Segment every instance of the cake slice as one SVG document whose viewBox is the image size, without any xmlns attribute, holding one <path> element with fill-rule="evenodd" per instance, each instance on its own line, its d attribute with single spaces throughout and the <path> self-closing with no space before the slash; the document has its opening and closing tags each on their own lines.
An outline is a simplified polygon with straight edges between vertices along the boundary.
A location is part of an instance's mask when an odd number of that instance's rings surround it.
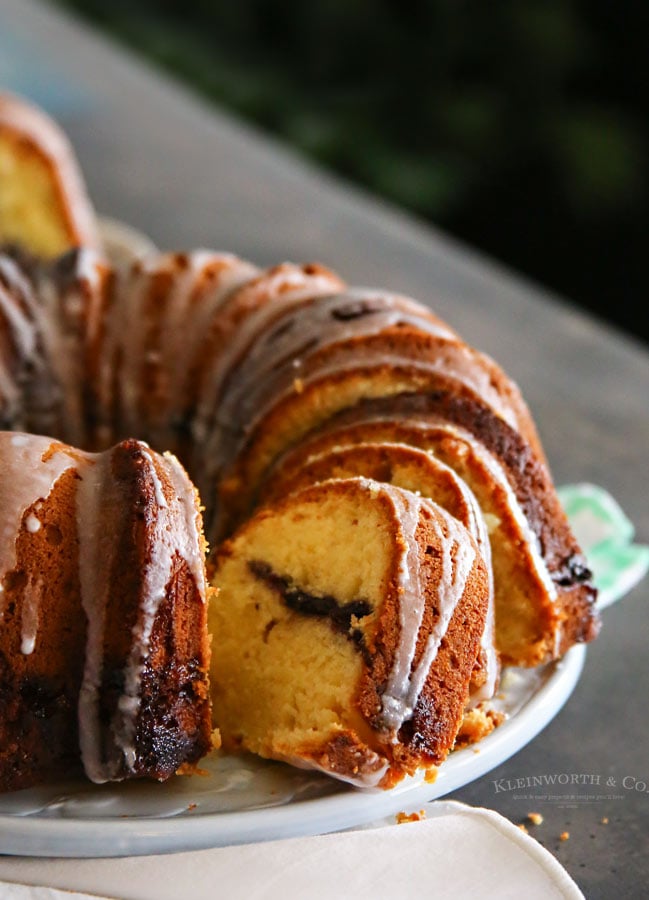
<svg viewBox="0 0 649 900">
<path fill-rule="evenodd" d="M 214 641 L 211 672 L 214 718 L 226 749 L 251 751 L 265 757 L 317 769 L 358 786 L 388 788 L 409 775 L 437 767 L 450 752 L 461 724 L 487 618 L 489 598 L 489 572 L 471 532 L 439 506 L 409 491 L 363 477 L 324 481 L 259 510 L 217 552 L 210 580 L 218 592 L 210 603 L 209 622 Z"/>
<path fill-rule="evenodd" d="M 43 110 L 21 97 L 5 92 L 0 94 L 0 244 L 17 245 L 38 256 L 52 258 L 74 247 L 84 246 L 100 250 L 101 244 L 96 216 L 75 154 L 67 136 L 53 119 Z"/>
<path fill-rule="evenodd" d="M 284 471 L 283 477 L 269 478 L 263 494 L 268 502 L 314 484 L 334 478 L 365 477 L 407 490 L 433 501 L 464 525 L 474 538 L 491 576 L 491 548 L 486 524 L 474 494 L 463 480 L 450 467 L 425 451 L 404 443 L 386 442 L 361 442 L 344 446 L 338 445 L 314 454 L 304 465 L 296 470 Z M 491 583 L 487 624 L 482 636 L 481 649 L 472 679 L 470 700 L 474 704 L 494 696 L 500 673 L 500 664 L 495 644 L 495 617 L 493 585 Z"/>
<path fill-rule="evenodd" d="M 195 491 L 175 457 L 157 455 L 145 444 L 128 440 L 101 454 L 89 454 L 41 436 L 2 432 L 0 441 L 0 790 L 13 790 L 83 772 L 92 782 L 102 782 L 144 777 L 165 780 L 184 765 L 194 764 L 213 746 L 208 679 L 209 652 L 202 527 Z"/>
</svg>

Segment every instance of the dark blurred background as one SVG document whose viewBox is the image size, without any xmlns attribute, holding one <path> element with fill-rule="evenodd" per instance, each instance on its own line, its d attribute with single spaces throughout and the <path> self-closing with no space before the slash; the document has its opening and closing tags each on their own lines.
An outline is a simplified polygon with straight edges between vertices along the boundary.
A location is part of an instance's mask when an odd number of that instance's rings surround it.
<svg viewBox="0 0 649 900">
<path fill-rule="evenodd" d="M 649 184 L 646 80 L 649 43 L 649 3 L 605 0 L 499 0 L 404 2 L 397 0 L 258 0 L 173 2 L 164 0 L 53 0 L 74 10 L 221 105 L 280 138 L 317 162 L 428 220 L 458 238 L 582 306 L 643 342 L 649 343 L 648 288 Z"/>
</svg>

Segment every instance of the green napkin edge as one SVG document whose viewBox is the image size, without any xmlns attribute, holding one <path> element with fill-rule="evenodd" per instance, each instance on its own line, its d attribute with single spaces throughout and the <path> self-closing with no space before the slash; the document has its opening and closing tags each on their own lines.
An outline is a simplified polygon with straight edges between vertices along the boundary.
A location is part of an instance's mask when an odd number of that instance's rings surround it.
<svg viewBox="0 0 649 900">
<path fill-rule="evenodd" d="M 558 486 L 559 498 L 593 571 L 595 585 L 598 589 L 598 607 L 602 609 L 621 599 L 643 580 L 649 570 L 649 546 L 633 543 L 635 527 L 616 500 L 605 488 L 587 482 Z M 582 534 L 584 523 L 601 530 L 605 536 L 596 541 Z"/>
</svg>

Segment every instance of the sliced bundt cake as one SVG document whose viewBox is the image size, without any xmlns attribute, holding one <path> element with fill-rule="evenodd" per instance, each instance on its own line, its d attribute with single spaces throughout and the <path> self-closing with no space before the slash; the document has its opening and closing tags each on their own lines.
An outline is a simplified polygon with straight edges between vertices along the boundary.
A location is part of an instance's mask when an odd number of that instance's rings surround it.
<svg viewBox="0 0 649 900">
<path fill-rule="evenodd" d="M 420 769 L 435 769 L 453 747 L 484 735 L 497 719 L 491 704 L 501 664 L 533 666 L 560 658 L 574 643 L 593 640 L 599 628 L 592 577 L 558 498 L 533 418 L 517 386 L 492 358 L 470 346 L 421 302 L 379 290 L 349 287 L 330 268 L 286 262 L 263 270 L 233 254 L 207 250 L 161 253 L 154 248 L 108 261 L 73 152 L 56 124 L 19 98 L 0 97 L 0 461 L 0 790 L 21 787 L 80 769 L 95 781 L 142 777 L 165 778 L 210 748 L 210 702 L 203 506 L 211 577 L 219 593 L 210 602 L 214 722 L 222 727 L 226 747 L 316 768 L 358 785 L 389 787 Z"/>
<path fill-rule="evenodd" d="M 367 478 L 325 480 L 257 512 L 216 552 L 212 582 L 219 591 L 210 606 L 210 628 L 213 638 L 212 686 L 215 719 L 227 750 L 246 750 L 301 766 L 319 769 L 356 785 L 388 787 L 418 770 L 434 768 L 446 758 L 460 728 L 488 614 L 489 572 L 475 540 L 462 524 L 436 504 L 411 492 Z"/>
</svg>

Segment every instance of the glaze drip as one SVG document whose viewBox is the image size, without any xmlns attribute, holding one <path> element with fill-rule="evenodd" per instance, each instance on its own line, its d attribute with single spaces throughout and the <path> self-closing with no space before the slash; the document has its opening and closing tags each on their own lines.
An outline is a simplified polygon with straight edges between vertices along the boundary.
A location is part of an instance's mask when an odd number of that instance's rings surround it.
<svg viewBox="0 0 649 900">
<path fill-rule="evenodd" d="M 396 490 L 386 485 L 380 491 L 392 503 L 400 529 L 402 550 L 399 562 L 399 612 L 400 634 L 391 669 L 382 697 L 382 719 L 384 727 L 392 734 L 394 741 L 400 728 L 413 715 L 431 665 L 447 630 L 455 610 L 462 597 L 475 557 L 473 547 L 466 541 L 465 532 L 456 520 L 447 516 L 440 520 L 436 514 L 429 517 L 430 524 L 435 528 L 442 550 L 437 595 L 439 614 L 425 641 L 419 660 L 415 663 L 417 645 L 424 619 L 425 580 L 428 576 L 422 571 L 421 552 L 416 535 L 420 519 L 427 507 L 437 508 L 433 502 L 410 493 Z"/>
<path fill-rule="evenodd" d="M 3 461 L 0 479 L 0 586 L 16 565 L 16 541 L 24 520 L 27 531 L 33 535 L 38 530 L 31 521 L 37 517 L 30 515 L 26 516 L 27 511 L 41 500 L 45 500 L 50 494 L 61 475 L 75 463 L 63 454 L 48 454 L 53 442 L 49 439 L 17 432 L 0 432 L 0 451 Z M 2 612 L 2 591 L 0 591 L 0 616 Z M 30 646 L 31 637 L 24 645 Z"/>
<path fill-rule="evenodd" d="M 106 611 L 116 559 L 115 554 L 124 513 L 130 516 L 129 500 L 113 471 L 113 457 L 121 448 L 95 456 L 81 473 L 81 483 L 77 493 L 77 516 L 80 541 L 80 575 L 83 605 L 89 622 L 85 669 L 79 704 L 80 740 L 84 767 L 89 778 L 98 783 L 125 777 L 137 769 L 136 736 L 141 701 L 141 678 L 150 647 L 151 635 L 160 604 L 179 565 L 186 564 L 204 601 L 205 581 L 201 552 L 202 548 L 194 490 L 174 456 L 154 457 L 147 444 L 131 442 L 134 446 L 132 454 L 135 465 L 139 465 L 142 478 L 151 488 L 155 510 L 145 537 L 146 543 L 140 589 L 139 611 L 133 628 L 131 649 L 123 672 L 123 685 L 111 723 L 111 747 L 100 719 L 100 705 L 104 682 L 103 649 Z M 114 531 L 106 526 L 111 521 Z"/>
<path fill-rule="evenodd" d="M 83 466 L 76 496 L 76 510 L 79 541 L 79 574 L 82 604 L 87 618 L 87 629 L 84 672 L 78 702 L 79 741 L 83 766 L 88 778 L 95 783 L 102 783 L 110 779 L 117 766 L 114 761 L 109 767 L 104 758 L 103 736 L 99 716 L 100 696 L 104 666 L 104 643 L 106 624 L 106 612 L 115 561 L 116 544 L 112 514 L 119 501 L 119 495 L 111 475 L 111 455 L 105 452 Z"/>
</svg>

